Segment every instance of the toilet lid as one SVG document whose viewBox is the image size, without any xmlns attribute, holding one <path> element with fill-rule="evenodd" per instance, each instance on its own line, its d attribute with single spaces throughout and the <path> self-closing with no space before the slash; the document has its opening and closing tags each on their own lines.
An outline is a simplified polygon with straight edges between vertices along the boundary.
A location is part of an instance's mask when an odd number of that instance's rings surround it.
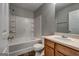
<svg viewBox="0 0 79 59">
<path fill-rule="evenodd" d="M 34 47 L 38 48 L 42 48 L 45 47 L 41 44 L 35 44 Z"/>
</svg>

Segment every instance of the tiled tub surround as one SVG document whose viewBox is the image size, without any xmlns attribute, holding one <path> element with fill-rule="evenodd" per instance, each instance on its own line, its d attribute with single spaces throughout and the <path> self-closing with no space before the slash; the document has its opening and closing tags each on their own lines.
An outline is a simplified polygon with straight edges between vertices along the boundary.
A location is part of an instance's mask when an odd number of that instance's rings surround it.
<svg viewBox="0 0 79 59">
<path fill-rule="evenodd" d="M 15 31 L 16 29 L 15 37 L 13 39 L 9 39 L 9 55 L 18 55 L 25 52 L 29 52 L 29 51 L 33 50 L 33 46 L 35 42 L 33 34 L 33 18 L 28 18 L 17 16 L 15 16 L 16 22 L 16 26 Z M 12 17 L 13 17 L 13 16 L 12 15 Z"/>
</svg>

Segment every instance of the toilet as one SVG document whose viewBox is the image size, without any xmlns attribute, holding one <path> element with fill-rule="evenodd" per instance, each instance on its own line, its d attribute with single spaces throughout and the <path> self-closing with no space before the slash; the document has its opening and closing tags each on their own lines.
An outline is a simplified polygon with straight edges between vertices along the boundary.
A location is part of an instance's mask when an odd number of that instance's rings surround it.
<svg viewBox="0 0 79 59">
<path fill-rule="evenodd" d="M 35 45 L 33 47 L 35 52 L 35 56 L 41 56 L 41 53 L 44 47 L 44 40 L 42 38 L 42 44 L 40 43 L 33 44 Z"/>
</svg>

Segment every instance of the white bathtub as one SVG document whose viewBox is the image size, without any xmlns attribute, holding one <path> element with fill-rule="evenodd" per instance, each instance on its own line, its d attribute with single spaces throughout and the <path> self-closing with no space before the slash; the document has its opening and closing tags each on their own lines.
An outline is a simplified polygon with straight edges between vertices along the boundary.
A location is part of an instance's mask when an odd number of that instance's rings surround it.
<svg viewBox="0 0 79 59">
<path fill-rule="evenodd" d="M 22 54 L 26 52 L 32 51 L 33 50 L 33 46 L 34 44 L 39 42 L 41 40 L 39 39 L 35 40 L 37 39 L 33 40 L 28 40 L 30 41 L 16 43 L 15 40 L 15 39 L 11 42 L 10 40 L 9 45 L 9 55 L 13 56 L 11 55 L 16 56 Z"/>
</svg>

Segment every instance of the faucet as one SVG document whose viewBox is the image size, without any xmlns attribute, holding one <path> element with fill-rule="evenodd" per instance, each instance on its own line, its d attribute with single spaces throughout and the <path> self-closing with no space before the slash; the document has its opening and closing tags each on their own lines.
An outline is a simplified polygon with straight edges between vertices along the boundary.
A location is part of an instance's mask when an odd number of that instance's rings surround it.
<svg viewBox="0 0 79 59">
<path fill-rule="evenodd" d="M 63 35 L 62 36 L 63 38 L 67 38 L 67 36 Z"/>
</svg>

